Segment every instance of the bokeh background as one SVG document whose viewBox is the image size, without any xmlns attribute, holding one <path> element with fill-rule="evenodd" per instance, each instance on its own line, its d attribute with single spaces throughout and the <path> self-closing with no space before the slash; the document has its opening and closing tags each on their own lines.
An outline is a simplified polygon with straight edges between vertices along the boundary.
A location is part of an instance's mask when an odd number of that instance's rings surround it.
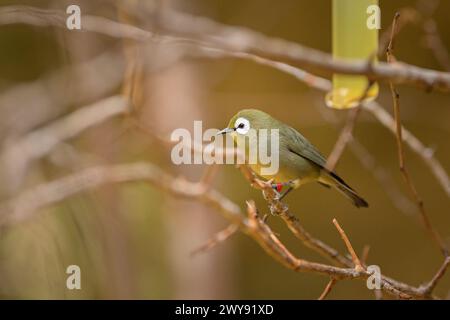
<svg viewBox="0 0 450 320">
<path fill-rule="evenodd" d="M 286 269 L 267 255 L 253 240 L 239 233 L 209 251 L 192 257 L 190 253 L 228 224 L 215 210 L 197 202 L 177 199 L 144 182 L 111 185 L 84 192 L 37 212 L 30 219 L 0 230 L 0 298 L 125 299 L 219 298 L 228 299 L 316 299 L 323 290 L 329 278 L 306 273 L 300 274 Z M 324 102 L 324 94 L 279 71 L 247 61 L 231 59 L 207 59 L 178 55 L 175 47 L 153 43 L 140 52 L 145 63 L 139 119 L 160 134 L 168 136 L 173 129 L 184 127 L 193 131 L 193 120 L 201 120 L 206 128 L 223 128 L 231 116 L 244 107 L 257 107 L 297 128 L 326 155 L 330 153 L 348 112 L 328 110 Z M 121 92 L 125 66 L 124 41 L 95 33 L 71 31 L 62 28 L 9 24 L 0 26 L 0 138 L 2 149 L 21 137 L 97 100 Z M 307 185 L 288 196 L 287 203 L 312 234 L 344 252 L 345 248 L 331 220 L 336 217 L 345 229 L 357 251 L 370 244 L 368 263 L 379 265 L 383 273 L 415 286 L 429 280 L 442 262 L 441 254 L 423 230 L 412 202 L 405 201 L 401 209 L 394 205 L 386 187 L 379 184 L 348 148 L 337 166 L 337 172 L 368 200 L 370 208 L 358 210 L 339 194 L 315 184 Z M 126 117 L 116 117 L 88 130 L 56 147 L 45 157 L 32 162 L 18 185 L 5 178 L 1 179 L 1 200 L 5 201 L 24 190 L 93 165 L 142 161 L 156 163 L 170 173 L 198 180 L 204 166 L 174 166 L 170 159 L 170 152 L 138 130 L 128 127 Z M 226 24 L 248 27 L 268 35 L 286 39 L 327 52 L 331 51 L 331 1 L 265 0 L 185 0 L 169 2 L 171 7 L 184 12 L 205 16 Z M 450 173 L 450 99 L 448 94 L 424 91 L 411 86 L 399 86 L 403 123 L 426 145 L 434 149 L 436 157 Z M 391 177 L 391 186 L 406 198 L 407 190 L 399 172 L 395 137 L 364 110 L 355 127 L 355 135 Z M 450 241 L 450 203 L 448 197 L 421 159 L 405 147 L 408 167 L 432 221 L 446 241 Z M 444 70 L 424 42 L 422 24 L 409 24 L 397 37 L 395 55 L 400 60 L 423 67 Z M 213 186 L 244 208 L 245 200 L 254 199 L 261 211 L 268 211 L 260 192 L 252 189 L 233 165 L 223 165 Z M 70 4 L 79 4 L 83 12 L 118 20 L 118 1 L 0 1 L 1 6 L 22 4 L 47 9 L 64 10 Z M 297 255 L 314 261 L 326 262 L 294 238 L 279 218 L 269 217 L 269 223 L 288 247 Z M 362 281 L 341 281 L 330 294 L 330 299 L 370 299 L 375 298 Z M 433 15 L 445 46 L 450 49 L 449 1 L 441 1 Z M 382 33 L 390 24 L 395 11 L 407 6 L 416 7 L 416 1 L 381 1 Z M 72 263 L 81 267 L 81 290 L 66 290 L 66 267 Z M 380 83 L 379 102 L 392 114 L 392 103 L 388 85 Z M 445 277 L 435 292 L 445 298 L 450 288 L 450 277 Z M 329 114 L 338 118 L 337 126 L 323 120 Z M 137 24 L 145 29 L 145 21 Z"/>
</svg>

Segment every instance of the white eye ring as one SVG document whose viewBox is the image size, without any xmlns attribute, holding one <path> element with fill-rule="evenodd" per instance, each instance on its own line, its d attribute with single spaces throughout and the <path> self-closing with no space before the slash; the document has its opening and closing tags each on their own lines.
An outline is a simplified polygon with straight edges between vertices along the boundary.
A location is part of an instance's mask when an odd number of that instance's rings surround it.
<svg viewBox="0 0 450 320">
<path fill-rule="evenodd" d="M 235 125 L 234 127 L 237 133 L 242 134 L 246 134 L 250 129 L 250 122 L 245 118 L 241 117 L 236 120 Z"/>
</svg>

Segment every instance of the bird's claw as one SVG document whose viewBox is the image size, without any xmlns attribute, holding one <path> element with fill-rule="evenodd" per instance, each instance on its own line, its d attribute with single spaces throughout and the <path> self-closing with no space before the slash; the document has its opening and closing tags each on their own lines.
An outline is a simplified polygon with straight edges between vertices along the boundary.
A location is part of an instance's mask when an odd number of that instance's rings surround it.
<svg viewBox="0 0 450 320">
<path fill-rule="evenodd" d="M 272 215 L 277 216 L 287 211 L 288 210 L 288 206 L 285 204 L 279 204 L 271 203 L 269 206 L 269 210 L 271 214 Z"/>
<path fill-rule="evenodd" d="M 281 197 L 282 199 L 282 194 L 276 191 L 275 192 L 274 200 L 276 201 L 280 201 Z"/>
</svg>

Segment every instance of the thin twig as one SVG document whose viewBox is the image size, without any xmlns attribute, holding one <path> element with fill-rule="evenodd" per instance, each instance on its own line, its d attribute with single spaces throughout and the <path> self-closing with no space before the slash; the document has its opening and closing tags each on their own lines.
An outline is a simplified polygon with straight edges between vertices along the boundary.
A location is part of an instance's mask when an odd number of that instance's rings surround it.
<svg viewBox="0 0 450 320">
<path fill-rule="evenodd" d="M 0 153 L 1 174 L 2 178 L 14 183 L 10 188 L 15 189 L 21 182 L 31 161 L 39 159 L 46 155 L 58 145 L 63 142 L 76 136 L 90 128 L 103 122 L 113 117 L 126 114 L 130 109 L 129 101 L 122 96 L 118 95 L 100 100 L 93 104 L 81 108 L 68 115 L 30 133 L 9 144 Z"/>
<path fill-rule="evenodd" d="M 364 268 L 356 253 L 353 248 L 350 241 L 345 233 L 345 232 L 341 227 L 336 219 L 334 217 L 333 222 L 333 223 L 337 229 L 347 248 L 347 249 L 350 254 L 352 258 L 352 260 L 355 266 L 355 270 L 356 270 L 360 271 L 365 269 Z"/>
<path fill-rule="evenodd" d="M 361 107 L 374 83 L 373 81 L 368 81 L 367 85 L 361 96 L 357 99 L 357 103 L 353 110 L 350 110 L 348 116 L 346 123 L 343 128 L 327 160 L 325 167 L 328 170 L 333 172 L 347 145 L 351 141 L 353 137 L 353 131 L 358 117 L 360 113 Z M 372 65 L 372 60 L 369 60 L 367 64 Z"/>
<path fill-rule="evenodd" d="M 342 155 L 347 145 L 351 140 L 353 136 L 352 132 L 353 132 L 358 116 L 362 108 L 359 105 L 352 110 L 350 110 L 348 115 L 347 120 L 334 146 L 332 151 L 327 159 L 326 165 L 326 169 L 330 171 L 334 171 L 338 162 Z"/>
<path fill-rule="evenodd" d="M 271 208 L 276 210 L 274 213 L 282 218 L 290 230 L 305 246 L 310 248 L 317 252 L 328 260 L 339 266 L 344 266 L 351 267 L 351 261 L 344 256 L 339 254 L 339 252 L 313 236 L 303 228 L 298 218 L 288 210 L 286 205 L 281 204 L 277 204 L 276 196 L 269 184 L 263 182 L 256 178 L 249 168 L 243 165 L 239 167 L 244 177 L 245 177 L 252 187 L 259 190 L 265 191 L 268 199 L 269 203 L 276 204 Z"/>
<path fill-rule="evenodd" d="M 431 51 L 435 57 L 437 61 L 442 67 L 445 71 L 450 71 L 450 56 L 448 50 L 445 46 L 441 36 L 439 32 L 438 27 L 436 22 L 432 16 L 439 6 L 440 1 L 423 0 L 417 2 L 416 9 L 417 14 L 422 16 L 422 27 L 425 34 L 425 44 Z"/>
<path fill-rule="evenodd" d="M 440 72 L 403 63 L 395 67 L 381 62 L 372 66 L 367 65 L 366 61 L 349 61 L 334 59 L 330 54 L 281 39 L 271 38 L 250 30 L 222 25 L 209 19 L 172 12 L 163 14 L 155 20 L 159 29 L 177 36 L 189 36 L 197 40 L 204 41 L 210 46 L 252 54 L 271 60 L 282 61 L 296 67 L 309 69 L 330 74 L 334 73 L 358 75 L 365 75 L 372 81 L 381 80 L 420 86 L 443 91 L 450 91 L 450 73 Z M 65 28 L 65 20 L 66 16 L 63 11 L 47 10 L 25 6 L 7 6 L 0 9 L 0 24 L 8 24 L 21 23 L 39 26 L 54 26 Z M 139 28 L 100 17 L 83 15 L 83 30 L 100 33 L 117 38 L 128 38 L 140 41 L 147 41 L 156 38 L 153 33 Z"/>
<path fill-rule="evenodd" d="M 415 215 L 417 210 L 416 205 L 406 196 L 401 192 L 389 171 L 383 166 L 379 164 L 375 157 L 356 137 L 353 137 L 349 142 L 349 148 L 367 171 L 371 173 L 375 180 L 380 184 L 381 188 L 395 207 L 406 215 L 410 217 Z M 336 126 L 337 126 L 338 120 L 335 114 L 331 111 L 320 108 L 319 111 L 324 119 L 328 122 Z"/>
<path fill-rule="evenodd" d="M 234 224 L 231 224 L 225 228 L 214 235 L 204 244 L 191 252 L 191 256 L 194 256 L 198 254 L 207 252 L 208 251 L 215 247 L 219 244 L 224 242 L 239 230 L 238 226 Z"/>
<path fill-rule="evenodd" d="M 446 257 L 443 264 L 441 266 L 437 272 L 431 280 L 425 285 L 421 287 L 425 296 L 429 295 L 434 289 L 437 285 L 439 281 L 444 275 L 450 264 L 450 257 Z"/>
<path fill-rule="evenodd" d="M 227 219 L 236 224 L 246 233 L 261 245 L 266 252 L 287 267 L 295 271 L 310 272 L 331 276 L 341 279 L 364 279 L 369 275 L 350 268 L 339 268 L 307 261 L 293 256 L 264 222 L 258 216 L 256 208 L 250 201 L 248 208 L 249 218 L 244 218 L 236 205 L 213 189 L 205 191 L 201 183 L 190 183 L 180 178 L 176 179 L 162 172 L 156 167 L 145 164 L 134 165 L 122 165 L 106 167 L 97 167 L 39 186 L 9 201 L 1 207 L 0 214 L 2 221 L 10 223 L 19 221 L 31 215 L 36 209 L 61 200 L 76 193 L 108 183 L 114 183 L 141 180 L 149 181 L 156 185 L 164 191 L 177 195 L 201 200 L 213 206 L 218 207 Z M 423 297 L 422 292 L 418 289 L 385 277 L 382 277 L 382 287 L 385 291 L 400 297 L 416 296 Z M 282 215 L 288 216 L 287 207 L 271 198 L 271 207 Z M 293 54 L 296 63 L 305 55 L 311 52 L 301 52 L 302 47 L 293 47 L 301 51 Z M 338 261 L 339 253 L 335 256 L 325 249 L 325 254 Z M 312 63 L 307 58 L 303 64 L 317 65 L 317 61 Z M 379 70 L 370 70 L 367 75 L 371 77 L 372 72 L 376 74 Z M 330 69 L 343 67 L 345 65 L 332 65 Z M 415 68 L 405 68 L 414 75 Z M 268 189 L 267 184 L 260 183 L 261 188 Z M 427 74 L 428 80 L 437 74 Z M 396 68 L 385 66 L 391 72 Z M 345 266 L 349 261 L 344 259 L 342 262 Z M 422 84 L 425 79 L 422 78 L 417 81 Z M 404 81 L 416 82 L 410 78 Z M 245 54 L 255 54 L 251 50 Z M 294 229 L 298 231 L 298 226 L 294 225 Z M 447 81 L 444 73 L 443 82 Z M 270 53 L 265 56 L 270 58 Z M 366 65 L 363 70 L 368 70 Z M 113 27 L 110 32 L 114 33 Z M 356 71 L 352 69 L 351 74 Z M 423 73 L 420 77 L 424 77 Z"/>
<path fill-rule="evenodd" d="M 354 268 L 355 264 L 349 259 L 346 256 L 342 255 L 335 249 L 318 239 L 313 237 L 310 233 L 305 230 L 296 216 L 288 210 L 287 206 L 276 199 L 276 195 L 270 185 L 270 183 L 264 182 L 257 179 L 248 167 L 243 164 L 240 168 L 243 175 L 249 182 L 252 187 L 265 192 L 266 199 L 270 206 L 272 213 L 281 217 L 285 222 L 293 234 L 307 247 L 315 251 L 328 260 L 333 262 L 336 266 L 344 266 L 350 268 Z M 382 279 L 388 284 L 400 288 L 403 293 L 407 295 L 395 294 L 396 295 L 403 298 L 408 298 L 408 295 L 418 297 L 416 291 L 393 279 L 382 275 Z"/>
<path fill-rule="evenodd" d="M 334 286 L 337 282 L 338 281 L 334 278 L 331 278 L 324 290 L 318 299 L 319 300 L 324 300 L 328 295 L 331 291 Z"/>
</svg>

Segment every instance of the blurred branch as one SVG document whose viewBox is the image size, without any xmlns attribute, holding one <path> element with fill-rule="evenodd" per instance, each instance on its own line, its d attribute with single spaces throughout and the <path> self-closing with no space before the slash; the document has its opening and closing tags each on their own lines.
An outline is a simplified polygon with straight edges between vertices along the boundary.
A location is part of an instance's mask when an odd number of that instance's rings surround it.
<svg viewBox="0 0 450 320">
<path fill-rule="evenodd" d="M 253 55 L 270 60 L 284 62 L 289 65 L 301 68 L 310 69 L 315 72 L 365 75 L 372 81 L 378 80 L 389 81 L 398 84 L 403 83 L 443 91 L 450 91 L 450 73 L 441 72 L 422 68 L 404 63 L 398 63 L 394 66 L 381 62 L 375 65 L 368 65 L 366 61 L 348 61 L 333 59 L 330 54 L 281 39 L 268 37 L 262 34 L 249 29 L 227 26 L 206 18 L 191 16 L 166 10 L 162 10 L 152 16 L 157 28 L 173 35 L 172 40 L 177 41 L 176 37 L 186 37 L 199 41 L 203 41 L 206 46 Z M 47 10 L 26 6 L 7 6 L 0 9 L 0 24 L 24 23 L 39 26 L 56 26 L 65 28 L 65 20 L 66 16 L 62 11 Z M 82 30 L 101 33 L 113 37 L 134 39 L 140 41 L 145 41 L 153 37 L 153 33 L 130 25 L 116 22 L 105 18 L 86 15 L 83 15 Z"/>
<path fill-rule="evenodd" d="M 260 218 L 253 202 L 249 202 L 247 207 L 248 217 L 244 216 L 237 205 L 214 189 L 205 190 L 201 183 L 189 182 L 181 177 L 175 178 L 166 173 L 156 166 L 149 163 L 135 163 L 92 167 L 53 181 L 36 186 L 22 193 L 0 205 L 0 226 L 11 225 L 32 217 L 37 210 L 53 205 L 73 195 L 109 184 L 141 181 L 150 183 L 162 191 L 167 192 L 179 197 L 197 199 L 219 210 L 227 220 L 236 225 L 246 234 L 252 238 L 271 256 L 286 267 L 298 272 L 308 272 L 330 276 L 336 279 L 359 279 L 364 280 L 371 275 L 363 270 L 358 271 L 354 268 L 353 263 L 349 261 L 350 266 L 345 268 L 331 266 L 296 258 L 280 241 L 265 222 Z M 382 275 L 382 291 L 401 298 L 430 298 L 430 295 L 424 296 L 422 289 L 413 287 L 386 277 Z"/>
<path fill-rule="evenodd" d="M 378 80 L 391 81 L 397 84 L 401 83 L 418 85 L 443 91 L 450 91 L 450 73 L 429 70 L 404 63 L 398 63 L 394 66 L 381 62 L 375 65 L 368 65 L 366 61 L 347 61 L 333 59 L 331 55 L 324 52 L 306 47 L 299 44 L 276 38 L 272 38 L 246 28 L 233 27 L 224 25 L 202 17 L 196 17 L 170 11 L 172 12 L 161 12 L 159 16 L 155 17 L 157 27 L 175 36 L 187 37 L 206 42 L 209 45 L 223 49 L 251 54 L 270 60 L 281 61 L 293 66 L 310 70 L 315 72 L 365 75 L 372 81 Z"/>
<path fill-rule="evenodd" d="M 450 264 L 450 257 L 446 257 L 443 264 L 442 265 L 432 279 L 427 284 L 420 287 L 419 289 L 423 291 L 424 296 L 428 296 L 434 289 L 437 285 L 439 281 L 444 275 Z"/>
<path fill-rule="evenodd" d="M 369 245 L 365 245 L 363 248 L 361 256 L 361 262 L 363 266 L 365 266 L 367 265 L 367 261 L 370 250 L 370 246 Z"/>
<path fill-rule="evenodd" d="M 333 262 L 338 266 L 344 266 L 348 268 L 353 268 L 354 266 L 353 262 L 345 256 L 341 255 L 337 250 L 331 247 L 320 240 L 312 236 L 304 229 L 299 220 L 294 214 L 290 212 L 287 206 L 279 201 L 275 192 L 269 182 L 262 181 L 256 178 L 247 166 L 241 166 L 240 168 L 243 175 L 249 182 L 252 187 L 263 191 L 265 198 L 269 204 L 270 210 L 272 214 L 279 216 L 283 219 L 293 234 L 307 247 L 315 251 L 325 258 Z M 382 275 L 382 279 L 393 286 L 394 290 L 397 289 L 402 292 L 415 297 L 419 297 L 417 294 L 418 290 L 411 288 L 411 287 L 386 276 Z M 398 292 L 393 294 L 398 296 Z"/>
<path fill-rule="evenodd" d="M 447 195 L 450 196 L 450 179 L 441 163 L 435 158 L 433 149 L 425 146 L 412 132 L 408 130 L 402 125 L 401 128 L 403 142 L 407 144 L 409 148 L 419 156 L 429 168 Z M 372 101 L 363 105 L 365 110 L 369 111 L 381 124 L 387 128 L 394 134 L 396 133 L 396 121 L 385 109 L 376 102 Z"/>
<path fill-rule="evenodd" d="M 217 233 L 203 245 L 196 249 L 191 252 L 191 256 L 197 255 L 197 254 L 206 252 L 217 246 L 219 244 L 225 241 L 229 238 L 239 230 L 238 226 L 234 224 L 232 224 L 228 226 L 223 230 L 222 230 Z"/>
<path fill-rule="evenodd" d="M 304 229 L 297 217 L 288 210 L 287 206 L 276 200 L 277 196 L 269 183 L 256 179 L 254 175 L 247 166 L 240 166 L 240 169 L 244 176 L 252 187 L 264 191 L 266 199 L 272 207 L 271 211 L 275 214 L 279 215 L 284 221 L 293 234 L 299 239 L 300 239 L 305 246 L 317 252 L 325 258 L 339 266 L 351 266 L 351 261 L 344 256 L 340 255 L 338 251 L 324 243 L 320 240 L 315 238 Z M 271 204 L 277 204 L 274 206 Z"/>
<path fill-rule="evenodd" d="M 129 111 L 129 104 L 127 100 L 121 96 L 114 96 L 99 101 L 89 106 L 83 107 L 64 117 L 44 127 L 31 132 L 13 142 L 11 142 L 4 148 L 0 154 L 0 161 L 3 178 L 9 176 L 6 180 L 13 184 L 8 186 L 14 188 L 20 184 L 29 163 L 46 155 L 56 146 L 61 143 L 80 134 L 80 133 L 93 126 L 97 125 L 114 116 L 124 114 Z"/>
<path fill-rule="evenodd" d="M 337 282 L 338 281 L 334 278 L 331 278 L 324 290 L 318 299 L 319 300 L 324 300 L 328 295 L 331 291 L 334 286 Z"/>
<path fill-rule="evenodd" d="M 400 170 L 409 189 L 418 206 L 425 228 L 430 234 L 432 238 L 438 246 L 445 257 L 449 254 L 447 246 L 437 231 L 433 226 L 425 209 L 423 201 L 420 197 L 405 164 L 405 158 L 403 146 L 402 129 L 400 115 L 400 97 L 392 81 L 389 84 L 393 100 L 394 116 L 396 124 L 396 133 L 399 163 Z M 386 53 L 388 63 L 395 63 L 395 58 L 393 54 L 396 24 L 401 14 L 397 12 L 394 17 L 392 24 L 390 41 L 387 48 Z"/>
<path fill-rule="evenodd" d="M 425 34 L 425 43 L 427 47 L 431 50 L 439 64 L 447 71 L 450 71 L 450 58 L 448 49 L 444 45 L 442 38 L 438 30 L 437 24 L 432 16 L 439 6 L 440 2 L 439 0 L 421 0 L 417 2 L 415 13 L 421 17 L 422 23 L 422 27 Z"/>
<path fill-rule="evenodd" d="M 262 58 L 252 54 L 210 48 L 204 49 L 197 54 L 211 58 L 232 57 L 249 60 L 262 65 L 268 66 L 285 73 L 289 74 L 313 88 L 323 91 L 331 90 L 331 82 L 327 79 L 319 77 L 287 64 Z M 404 141 L 425 163 L 429 168 L 448 196 L 450 196 L 450 179 L 442 165 L 435 157 L 433 150 L 427 147 L 407 129 L 402 125 L 403 136 Z M 380 123 L 391 131 L 395 136 L 395 120 L 381 105 L 374 101 L 362 103 L 363 109 L 371 113 Z M 351 127 L 340 133 L 352 131 Z M 347 123 L 351 123 L 347 127 L 354 123 L 350 118 Z M 343 142 L 339 144 L 346 145 Z"/>
<path fill-rule="evenodd" d="M 250 200 L 247 204 L 247 217 L 242 214 L 240 207 L 211 187 L 216 168 L 211 168 L 200 182 L 192 183 L 180 177 L 175 178 L 150 163 L 133 163 L 89 168 L 59 179 L 37 186 L 14 197 L 0 205 L 0 225 L 10 225 L 31 217 L 36 210 L 52 205 L 78 193 L 112 183 L 121 183 L 135 181 L 146 181 L 163 191 L 181 197 L 196 199 L 218 209 L 229 222 L 255 240 L 269 255 L 289 269 L 300 272 L 308 272 L 329 276 L 335 281 L 343 279 L 367 279 L 370 275 L 359 260 L 343 230 L 335 223 L 354 261 L 342 255 L 336 250 L 310 235 L 284 204 L 277 199 L 274 191 L 268 183 L 255 179 L 246 166 L 240 166 L 243 173 L 255 188 L 262 190 L 273 214 L 280 215 L 293 233 L 307 246 L 335 263 L 338 267 L 309 261 L 295 257 L 281 242 L 259 215 L 256 206 Z M 225 26 L 206 19 L 171 13 L 169 16 L 154 16 L 158 27 L 173 34 L 186 36 L 190 38 L 162 37 L 156 39 L 199 46 L 203 55 L 222 55 L 248 59 L 293 75 L 311 86 L 324 90 L 330 87 L 330 81 L 312 75 L 297 68 L 297 66 L 328 73 L 359 74 L 367 75 L 370 80 L 383 80 L 398 83 L 416 84 L 444 91 L 450 91 L 450 74 L 425 69 L 397 62 L 394 66 L 384 63 L 372 66 L 365 61 L 355 62 L 336 61 L 328 54 L 279 39 L 270 38 L 246 29 Z M 117 103 L 117 108 L 103 107 L 108 113 L 94 118 L 91 122 L 77 121 L 87 117 L 97 104 L 83 108 L 63 119 L 23 137 L 18 141 L 31 150 L 28 159 L 35 159 L 46 154 L 57 144 L 114 115 L 126 112 L 128 107 L 119 108 L 119 101 L 126 102 L 124 98 L 117 96 L 108 105 Z M 0 7 L 0 24 L 23 23 L 39 26 L 51 25 L 65 28 L 65 13 L 28 7 Z M 152 33 L 132 26 L 93 16 L 83 16 L 83 30 L 102 33 L 114 37 L 146 41 L 154 38 Z M 431 294 L 447 268 L 449 263 L 448 259 L 427 285 L 419 288 L 382 276 L 382 291 L 401 298 L 434 298 Z M 45 142 L 43 150 L 35 150 L 31 142 L 36 141 L 36 135 Z M 449 190 L 448 177 L 442 169 L 440 182 Z M 401 145 L 403 128 L 398 120 L 395 127 Z M 363 104 L 366 110 L 384 110 L 378 104 L 370 103 L 372 109 Z M 331 281 L 324 292 L 324 298 L 334 285 Z M 437 159 L 432 165 L 442 168 Z M 224 239 L 224 230 L 217 238 Z M 193 149 L 204 147 L 194 145 Z M 231 225 L 225 235 L 230 233 Z M 426 155 L 419 153 L 424 159 Z"/>
<path fill-rule="evenodd" d="M 218 29 L 222 35 L 219 39 L 227 44 L 235 44 L 230 46 L 218 45 L 218 49 L 209 42 L 205 43 L 190 39 L 171 37 L 159 37 L 159 41 L 164 39 L 170 42 L 179 42 L 197 46 L 201 48 L 200 54 L 212 56 L 229 56 L 237 58 L 247 59 L 258 63 L 272 67 L 286 73 L 290 74 L 309 85 L 320 90 L 326 91 L 331 89 L 331 84 L 329 80 L 318 77 L 297 68 L 291 65 L 274 60 L 267 57 L 250 52 L 246 52 L 237 46 L 236 39 L 240 39 L 237 34 L 242 31 L 242 38 L 254 41 L 253 36 L 259 39 L 258 34 L 247 30 L 234 27 L 226 27 L 212 22 L 206 19 L 198 19 L 194 21 L 189 20 L 188 16 L 174 15 L 181 18 L 185 23 L 189 21 L 193 23 L 193 27 L 198 28 L 197 23 L 204 24 L 208 26 L 214 30 Z M 420 156 L 430 168 L 437 179 L 444 189 L 446 193 L 450 196 L 450 179 L 442 166 L 439 162 L 433 155 L 431 150 L 427 148 L 413 135 L 403 127 L 402 128 L 404 138 L 408 146 Z M 390 115 L 386 112 L 375 102 L 369 102 L 363 104 L 364 109 L 369 111 L 374 114 L 381 123 L 395 133 L 395 122 Z M 13 12 L 15 17 L 19 12 L 22 14 L 41 15 L 41 20 L 46 17 L 42 15 L 47 11 L 39 9 L 37 12 L 32 11 L 37 8 L 20 6 L 19 8 L 15 7 L 4 7 L 0 13 L 0 22 L 11 23 L 15 20 L 7 16 Z M 135 40 L 142 40 L 142 36 L 134 36 L 134 32 L 123 33 L 119 32 L 116 37 L 128 37 Z M 364 67 L 372 70 L 381 64 L 374 65 L 364 62 Z M 127 25 L 114 22 L 116 28 L 110 29 L 106 27 L 108 32 Z M 58 23 L 60 19 L 50 19 L 48 23 Z M 89 31 L 90 25 L 89 23 L 83 27 Z M 269 43 L 270 38 L 266 38 L 260 35 L 264 39 Z M 146 37 L 151 38 L 151 34 L 147 34 Z M 58 26 L 65 27 L 65 25 L 56 24 Z M 279 41 L 272 40 L 275 44 Z M 397 63 L 394 69 L 398 68 Z M 294 48 L 297 45 L 292 44 Z M 97 31 L 102 29 L 96 28 Z M 316 54 L 315 50 L 311 51 Z M 187 19 L 186 22 L 183 17 Z"/>
<path fill-rule="evenodd" d="M 359 114 L 362 108 L 358 104 L 358 106 L 351 110 L 349 110 L 347 120 L 334 146 L 332 151 L 328 157 L 326 165 L 326 169 L 330 171 L 334 171 L 338 162 L 342 155 L 347 145 L 353 137 L 353 131 Z"/>
<path fill-rule="evenodd" d="M 14 138 L 65 113 L 70 106 L 90 103 L 112 93 L 121 80 L 124 66 L 123 61 L 118 53 L 114 51 L 108 51 L 99 55 L 88 61 L 74 65 L 67 66 L 43 76 L 32 82 L 19 84 L 0 93 L 0 109 L 2 116 L 0 120 L 0 137 L 2 140 L 6 136 Z"/>
<path fill-rule="evenodd" d="M 389 198 L 393 205 L 400 211 L 409 216 L 415 216 L 417 210 L 414 203 L 400 191 L 396 183 L 386 168 L 379 164 L 378 164 L 376 159 L 364 145 L 363 146 L 356 137 L 352 135 L 352 137 L 349 143 L 349 148 L 357 158 L 366 170 L 372 174 L 374 178 L 380 185 L 382 189 Z M 324 119 L 328 122 L 337 126 L 338 120 L 336 116 L 332 111 L 321 108 L 318 109 Z"/>
<path fill-rule="evenodd" d="M 359 271 L 364 270 L 364 268 L 352 245 L 344 230 L 343 230 L 336 219 L 333 219 L 333 223 L 337 229 L 346 246 L 348 251 L 351 255 L 355 270 Z"/>
<path fill-rule="evenodd" d="M 0 25 L 19 24 L 25 24 L 43 27 L 52 26 L 66 28 L 66 20 L 68 16 L 65 12 L 58 10 L 43 9 L 30 6 L 18 5 L 16 6 L 5 6 L 0 8 Z M 81 31 L 87 31 L 94 32 L 117 38 L 127 38 L 140 41 L 144 41 L 151 37 L 152 33 L 133 26 L 128 24 L 123 24 L 106 18 L 83 14 L 82 17 Z"/>
<path fill-rule="evenodd" d="M 257 217 L 256 209 L 252 204 L 248 205 L 249 218 L 245 218 L 238 206 L 218 192 L 212 189 L 205 192 L 201 184 L 190 182 L 182 178 L 174 178 L 150 163 L 134 163 L 118 165 L 93 167 L 45 184 L 39 185 L 17 196 L 1 206 L 0 213 L 1 225 L 8 225 L 17 223 L 31 217 L 35 211 L 46 206 L 52 205 L 78 193 L 112 183 L 121 183 L 135 181 L 146 181 L 156 186 L 160 189 L 178 196 L 189 198 L 196 198 L 217 208 L 223 213 L 225 217 L 233 223 L 239 225 L 242 230 L 257 240 L 263 247 L 284 264 L 297 271 L 309 271 L 320 274 L 332 274 L 339 278 L 360 278 L 368 275 L 356 272 L 352 269 L 338 268 L 297 259 L 283 246 L 265 223 Z"/>
<path fill-rule="evenodd" d="M 94 167 L 36 187 L 23 193 L 0 207 L 0 220 L 3 225 L 7 224 L 16 223 L 30 217 L 35 210 L 53 204 L 73 195 L 105 184 L 135 181 L 148 181 L 163 190 L 179 196 L 190 198 L 197 198 L 221 210 L 225 217 L 235 224 L 240 226 L 243 231 L 257 241 L 268 253 L 285 266 L 296 271 L 302 271 L 328 275 L 332 275 L 337 278 L 343 279 L 365 278 L 369 275 L 364 272 L 358 272 L 352 269 L 338 268 L 295 258 L 281 243 L 266 224 L 258 217 L 256 209 L 252 203 L 248 203 L 248 219 L 242 215 L 238 206 L 214 190 L 205 191 L 198 183 L 189 182 L 181 178 L 174 178 L 163 172 L 157 167 L 147 163 L 136 163 L 112 166 Z M 386 288 L 391 288 L 388 284 Z"/>
</svg>

